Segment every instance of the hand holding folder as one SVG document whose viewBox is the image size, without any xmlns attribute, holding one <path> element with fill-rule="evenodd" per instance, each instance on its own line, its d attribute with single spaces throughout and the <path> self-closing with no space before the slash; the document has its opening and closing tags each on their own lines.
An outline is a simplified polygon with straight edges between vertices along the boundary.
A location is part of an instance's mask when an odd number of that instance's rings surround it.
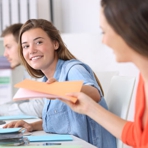
<svg viewBox="0 0 148 148">
<path fill-rule="evenodd" d="M 67 96 L 66 95 L 67 93 L 74 92 L 80 92 L 81 88 L 82 88 L 83 82 L 81 81 L 72 81 L 56 82 L 49 84 L 48 84 L 45 82 L 38 82 L 33 80 L 29 80 L 27 79 L 21 82 L 16 84 L 15 87 L 19 88 L 19 89 L 15 95 L 13 99 L 15 100 L 35 98 L 37 97 L 55 98 L 59 98 L 66 99 L 73 102 L 74 104 L 77 100 L 78 99 L 73 97 Z"/>
</svg>

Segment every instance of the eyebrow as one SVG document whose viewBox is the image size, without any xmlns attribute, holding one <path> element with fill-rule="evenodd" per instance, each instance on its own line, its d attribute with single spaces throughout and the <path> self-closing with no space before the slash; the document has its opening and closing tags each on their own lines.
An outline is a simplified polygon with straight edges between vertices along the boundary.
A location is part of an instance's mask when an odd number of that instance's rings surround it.
<svg viewBox="0 0 148 148">
<path fill-rule="evenodd" d="M 5 44 L 4 47 L 10 46 L 10 44 Z"/>
<path fill-rule="evenodd" d="M 34 41 L 41 38 L 44 39 L 43 37 L 38 37 L 32 40 Z M 22 44 L 26 44 L 28 42 L 22 42 Z"/>
</svg>

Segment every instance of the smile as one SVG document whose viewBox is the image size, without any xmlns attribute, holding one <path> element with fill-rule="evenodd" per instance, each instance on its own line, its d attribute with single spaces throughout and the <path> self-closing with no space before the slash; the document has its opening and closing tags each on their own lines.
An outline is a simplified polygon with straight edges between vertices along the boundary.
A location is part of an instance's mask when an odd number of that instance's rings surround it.
<svg viewBox="0 0 148 148">
<path fill-rule="evenodd" d="M 30 60 L 36 60 L 42 58 L 44 56 L 34 56 L 36 57 L 31 57 Z"/>
</svg>

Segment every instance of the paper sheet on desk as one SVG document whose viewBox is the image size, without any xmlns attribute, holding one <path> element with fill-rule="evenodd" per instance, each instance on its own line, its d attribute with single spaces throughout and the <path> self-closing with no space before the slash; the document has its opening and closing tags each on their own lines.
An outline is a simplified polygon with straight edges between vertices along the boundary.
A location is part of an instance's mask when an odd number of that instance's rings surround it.
<svg viewBox="0 0 148 148">
<path fill-rule="evenodd" d="M 0 120 L 11 120 L 24 119 L 32 119 L 39 118 L 35 116 L 23 115 L 12 115 L 10 116 L 0 116 Z"/>
<path fill-rule="evenodd" d="M 24 136 L 27 137 L 30 142 L 46 142 L 49 141 L 47 142 L 52 141 L 71 141 L 74 139 L 69 135 L 43 135 L 39 136 Z"/>
<path fill-rule="evenodd" d="M 25 99 L 30 97 L 31 98 L 41 97 L 56 98 L 61 98 L 69 100 L 75 103 L 77 99 L 77 98 L 66 96 L 67 93 L 74 92 L 80 92 L 81 88 L 82 88 L 83 82 L 81 81 L 70 81 L 60 82 L 56 82 L 49 84 L 48 84 L 45 82 L 39 82 L 31 80 L 25 79 L 27 80 L 22 81 L 14 86 L 20 88 L 18 92 L 15 95 L 13 99 L 16 100 Z"/>
</svg>

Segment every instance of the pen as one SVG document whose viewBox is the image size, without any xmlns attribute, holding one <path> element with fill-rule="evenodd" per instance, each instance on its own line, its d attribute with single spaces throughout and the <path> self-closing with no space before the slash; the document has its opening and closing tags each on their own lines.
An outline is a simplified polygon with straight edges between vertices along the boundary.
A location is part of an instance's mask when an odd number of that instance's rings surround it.
<svg viewBox="0 0 148 148">
<path fill-rule="evenodd" d="M 43 143 L 43 146 L 54 145 L 61 145 L 61 143 L 54 143 L 46 142 L 48 143 Z"/>
</svg>

